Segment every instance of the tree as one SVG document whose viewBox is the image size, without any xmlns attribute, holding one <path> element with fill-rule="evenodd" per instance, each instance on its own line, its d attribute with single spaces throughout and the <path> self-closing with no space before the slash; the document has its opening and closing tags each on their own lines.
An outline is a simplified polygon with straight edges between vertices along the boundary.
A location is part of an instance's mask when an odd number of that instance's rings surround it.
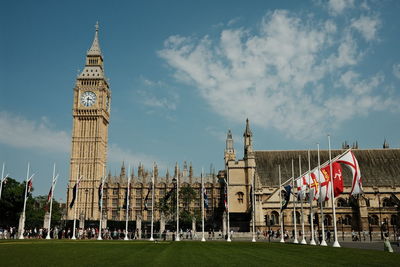
<svg viewBox="0 0 400 267">
<path fill-rule="evenodd" d="M 26 181 L 20 183 L 14 179 L 10 178 L 7 178 L 7 182 L 3 186 L 2 197 L 0 201 L 0 226 L 5 227 L 13 226 L 17 227 L 19 223 L 19 218 L 22 212 L 24 200 Z M 38 196 L 33 198 L 29 192 L 26 204 L 26 213 L 25 228 L 43 227 L 46 205 L 48 208 L 47 196 Z M 52 225 L 59 224 L 61 219 L 61 211 L 59 203 L 53 199 L 52 221 Z"/>
<path fill-rule="evenodd" d="M 19 218 L 23 208 L 24 197 L 25 191 L 25 182 L 21 183 L 18 182 L 14 179 L 9 177 L 3 185 L 1 198 L 0 203 L 0 226 L 6 227 L 13 226 L 18 226 Z"/>
</svg>

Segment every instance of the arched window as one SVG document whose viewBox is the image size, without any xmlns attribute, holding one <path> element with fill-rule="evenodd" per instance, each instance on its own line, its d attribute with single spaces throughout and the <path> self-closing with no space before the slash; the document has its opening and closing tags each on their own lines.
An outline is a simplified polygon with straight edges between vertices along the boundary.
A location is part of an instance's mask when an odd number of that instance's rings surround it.
<svg viewBox="0 0 400 267">
<path fill-rule="evenodd" d="M 279 225 L 279 213 L 276 211 L 272 211 L 271 214 L 271 225 Z"/>
<path fill-rule="evenodd" d="M 338 198 L 337 201 L 337 207 L 347 207 L 348 205 L 346 200 L 342 198 Z"/>
<path fill-rule="evenodd" d="M 344 225 L 350 225 L 351 226 L 352 221 L 352 217 L 349 215 L 345 215 L 343 222 Z"/>
<path fill-rule="evenodd" d="M 383 207 L 394 207 L 394 203 L 392 202 L 390 198 L 384 198 L 382 204 Z"/>
<path fill-rule="evenodd" d="M 324 218 L 324 225 L 327 226 L 331 226 L 332 224 L 332 217 L 329 215 L 325 215 Z"/>
<path fill-rule="evenodd" d="M 371 215 L 370 217 L 369 215 L 370 224 L 373 225 L 379 225 L 379 217 L 376 215 Z"/>
<path fill-rule="evenodd" d="M 391 225 L 398 225 L 399 223 L 399 219 L 398 215 L 393 215 L 392 214 L 391 218 L 390 222 L 391 220 Z"/>
<path fill-rule="evenodd" d="M 239 192 L 236 194 L 238 198 L 238 202 L 241 204 L 243 204 L 244 193 L 243 192 Z"/>
</svg>

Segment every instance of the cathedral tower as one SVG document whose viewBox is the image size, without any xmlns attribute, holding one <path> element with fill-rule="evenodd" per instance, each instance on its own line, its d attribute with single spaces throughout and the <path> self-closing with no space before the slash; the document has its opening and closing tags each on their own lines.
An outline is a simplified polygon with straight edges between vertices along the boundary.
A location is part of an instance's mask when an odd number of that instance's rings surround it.
<svg viewBox="0 0 400 267">
<path fill-rule="evenodd" d="M 77 219 L 96 220 L 99 218 L 97 189 L 100 184 L 100 179 L 104 175 L 107 156 L 108 130 L 110 115 L 110 107 L 111 93 L 108 82 L 104 74 L 103 58 L 100 47 L 98 37 L 99 28 L 97 23 L 96 25 L 95 36 L 92 44 L 86 55 L 86 62 L 83 71 L 78 75 L 74 89 L 73 114 L 72 144 L 70 168 L 70 177 L 69 181 L 67 201 L 70 202 L 72 198 L 72 190 L 78 177 L 83 177 L 79 186 L 79 194 L 77 210 Z M 68 209 L 67 215 L 68 219 L 73 219 L 73 215 L 74 208 Z"/>
</svg>

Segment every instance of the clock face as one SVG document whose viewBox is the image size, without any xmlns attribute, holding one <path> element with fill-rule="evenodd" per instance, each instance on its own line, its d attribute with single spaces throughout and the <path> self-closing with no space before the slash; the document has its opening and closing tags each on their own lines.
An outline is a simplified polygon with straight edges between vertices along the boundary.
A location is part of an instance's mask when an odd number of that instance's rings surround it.
<svg viewBox="0 0 400 267">
<path fill-rule="evenodd" d="M 96 95 L 95 93 L 90 91 L 87 91 L 83 93 L 81 97 L 81 102 L 84 106 L 89 107 L 93 105 L 95 103 L 96 99 Z"/>
</svg>

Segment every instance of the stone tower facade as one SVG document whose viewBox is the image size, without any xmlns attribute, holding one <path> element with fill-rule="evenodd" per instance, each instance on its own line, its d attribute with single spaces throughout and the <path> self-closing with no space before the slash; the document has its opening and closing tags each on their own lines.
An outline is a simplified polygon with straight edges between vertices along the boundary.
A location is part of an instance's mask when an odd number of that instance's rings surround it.
<svg viewBox="0 0 400 267">
<path fill-rule="evenodd" d="M 99 218 L 97 189 L 100 185 L 101 177 L 105 175 L 106 162 L 107 158 L 108 128 L 110 116 L 110 109 L 111 93 L 108 82 L 104 74 L 103 58 L 100 47 L 98 37 L 99 28 L 97 23 L 94 39 L 92 44 L 86 55 L 86 61 L 84 69 L 77 77 L 73 97 L 73 117 L 72 144 L 70 168 L 70 175 L 68 188 L 67 203 L 70 203 L 72 196 L 72 190 L 77 180 L 81 177 L 82 179 L 79 185 L 79 193 L 76 201 L 77 209 L 77 219 L 96 220 Z M 67 210 L 67 219 L 73 219 L 74 215 L 74 208 Z"/>
</svg>

